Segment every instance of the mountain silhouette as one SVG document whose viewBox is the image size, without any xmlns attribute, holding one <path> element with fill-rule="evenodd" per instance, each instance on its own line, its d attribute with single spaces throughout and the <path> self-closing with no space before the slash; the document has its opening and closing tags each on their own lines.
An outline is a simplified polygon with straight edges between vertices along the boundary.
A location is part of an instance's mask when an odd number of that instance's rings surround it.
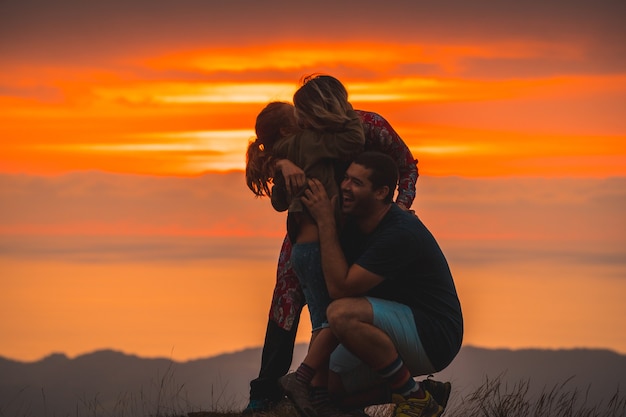
<svg viewBox="0 0 626 417">
<path fill-rule="evenodd" d="M 147 359 L 110 350 L 97 351 L 70 359 L 63 354 L 53 354 L 37 362 L 21 362 L 0 358 L 0 416 L 62 416 L 95 415 L 142 415 L 209 410 L 238 410 L 244 407 L 247 400 L 250 380 L 256 377 L 260 364 L 261 348 L 252 348 L 217 356 L 184 362 L 176 362 L 165 358 Z M 453 363 L 444 371 L 435 375 L 435 379 L 452 381 L 453 387 L 452 399 L 458 401 L 489 380 L 500 379 L 503 384 L 513 387 L 521 381 L 528 383 L 530 396 L 557 386 L 582 393 L 588 404 L 606 403 L 626 383 L 626 356 L 607 350 L 586 349 L 554 350 L 528 349 L 524 350 L 486 349 L 467 346 L 463 348 Z M 306 344 L 296 345 L 292 368 L 300 363 L 306 351 Z"/>
</svg>

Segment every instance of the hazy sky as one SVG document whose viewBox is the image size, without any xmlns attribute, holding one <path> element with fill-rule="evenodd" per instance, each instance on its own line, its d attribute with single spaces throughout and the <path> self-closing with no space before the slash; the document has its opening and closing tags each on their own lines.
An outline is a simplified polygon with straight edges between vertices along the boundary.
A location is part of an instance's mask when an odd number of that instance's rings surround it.
<svg viewBox="0 0 626 417">
<path fill-rule="evenodd" d="M 607 347 L 626 353 L 626 337 L 614 329 L 623 327 L 626 310 L 621 301 L 626 293 L 626 61 L 626 6 L 623 1 L 516 2 L 456 1 L 334 2 L 298 3 L 282 1 L 105 1 L 0 1 L 0 333 L 4 334 L 0 355 L 31 360 L 57 350 L 73 355 L 104 347 L 152 356 L 171 354 L 182 360 L 261 344 L 284 224 L 284 215 L 273 212 L 267 200 L 254 198 L 243 182 L 244 153 L 258 112 L 269 100 L 290 100 L 302 75 L 324 71 L 344 80 L 355 107 L 384 114 L 419 159 L 420 177 L 415 209 L 441 242 L 457 280 L 467 320 L 466 343 L 490 347 Z M 299 340 L 308 339 L 306 322 Z"/>
</svg>

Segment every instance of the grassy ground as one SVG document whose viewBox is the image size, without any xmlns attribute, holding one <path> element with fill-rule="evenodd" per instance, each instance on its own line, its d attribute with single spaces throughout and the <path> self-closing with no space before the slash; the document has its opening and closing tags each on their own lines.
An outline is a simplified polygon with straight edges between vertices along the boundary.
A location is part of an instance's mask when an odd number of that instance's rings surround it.
<svg viewBox="0 0 626 417">
<path fill-rule="evenodd" d="M 598 404 L 589 404 L 586 399 L 586 392 L 573 387 L 566 381 L 553 387 L 545 389 L 537 395 L 530 395 L 530 384 L 526 381 L 521 381 L 513 386 L 504 384 L 501 379 L 486 380 L 472 393 L 464 397 L 454 396 L 454 386 L 444 417 L 598 417 L 626 417 L 626 397 L 621 392 L 606 393 L 606 400 Z M 241 417 L 241 411 L 220 403 L 217 395 L 215 405 L 208 410 L 197 410 L 184 398 L 182 386 L 177 387 L 164 377 L 157 398 L 147 398 L 143 395 L 133 396 L 124 395 L 112 406 L 106 407 L 95 399 L 90 401 L 83 401 L 77 406 L 76 411 L 66 417 Z M 286 399 L 274 410 L 265 417 L 297 417 L 298 413 Z M 391 417 L 393 413 L 392 404 L 366 408 L 367 414 L 371 417 Z M 0 417 L 39 417 L 25 410 L 19 412 L 19 416 L 8 415 L 0 404 Z"/>
<path fill-rule="evenodd" d="M 506 386 L 498 379 L 484 381 L 482 385 L 471 394 L 462 398 L 456 398 L 452 397 L 444 413 L 444 417 L 544 417 L 626 417 L 626 397 L 619 392 L 607 393 L 607 400 L 599 404 L 587 404 L 585 392 L 568 386 L 567 381 L 548 389 L 543 390 L 541 394 L 530 397 L 529 392 L 530 384 L 526 381 L 521 381 L 513 386 Z M 215 411 L 188 413 L 187 417 L 241 417 L 241 412 Z M 393 413 L 393 406 L 388 405 L 367 408 L 366 412 L 372 417 L 390 417 Z M 267 414 L 267 417 L 293 417 L 298 415 L 294 408 L 286 404 Z"/>
</svg>

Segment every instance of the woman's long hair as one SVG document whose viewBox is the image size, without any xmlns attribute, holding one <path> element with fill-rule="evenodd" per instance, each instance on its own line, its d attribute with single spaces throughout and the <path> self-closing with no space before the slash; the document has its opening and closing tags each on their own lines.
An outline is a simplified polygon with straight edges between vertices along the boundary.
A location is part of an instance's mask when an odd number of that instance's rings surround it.
<svg viewBox="0 0 626 417">
<path fill-rule="evenodd" d="M 270 185 L 274 177 L 276 159 L 272 152 L 273 145 L 280 139 L 296 131 L 294 108 L 290 103 L 277 101 L 270 103 L 258 114 L 255 125 L 256 140 L 249 142 L 246 154 L 246 182 L 249 189 L 258 197 L 271 196 L 271 190 Z"/>
<path fill-rule="evenodd" d="M 336 78 L 328 75 L 314 74 L 302 78 L 301 86 L 294 95 L 293 100 L 295 108 L 295 113 L 297 122 L 300 127 L 321 131 L 333 130 L 344 126 L 350 119 L 347 112 L 354 109 L 348 101 L 348 94 L 343 84 Z"/>
</svg>

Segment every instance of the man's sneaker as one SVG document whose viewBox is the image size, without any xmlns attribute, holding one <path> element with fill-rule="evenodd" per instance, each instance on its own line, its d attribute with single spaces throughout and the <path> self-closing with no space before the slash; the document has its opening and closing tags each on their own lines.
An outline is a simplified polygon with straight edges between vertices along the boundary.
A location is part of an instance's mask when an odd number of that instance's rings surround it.
<svg viewBox="0 0 626 417">
<path fill-rule="evenodd" d="M 403 398 L 403 401 L 398 402 L 394 411 L 393 417 L 439 417 L 443 412 L 443 408 L 436 402 L 428 391 L 425 391 L 425 396 L 423 399 L 413 398 Z"/>
<path fill-rule="evenodd" d="M 278 379 L 279 383 L 286 395 L 293 403 L 297 410 L 305 417 L 318 417 L 318 416 L 311 402 L 310 387 L 306 384 L 298 380 L 295 373 L 290 373 Z"/>
<path fill-rule="evenodd" d="M 272 406 L 272 402 L 267 399 L 250 399 L 250 400 L 247 406 L 242 412 L 242 416 L 251 417 L 263 416 L 268 411 L 269 411 Z"/>
<path fill-rule="evenodd" d="M 449 399 L 451 391 L 451 382 L 442 382 L 427 378 L 421 382 L 421 387 L 426 391 L 430 392 L 430 393 L 438 404 L 444 409 L 445 409 Z"/>
</svg>

